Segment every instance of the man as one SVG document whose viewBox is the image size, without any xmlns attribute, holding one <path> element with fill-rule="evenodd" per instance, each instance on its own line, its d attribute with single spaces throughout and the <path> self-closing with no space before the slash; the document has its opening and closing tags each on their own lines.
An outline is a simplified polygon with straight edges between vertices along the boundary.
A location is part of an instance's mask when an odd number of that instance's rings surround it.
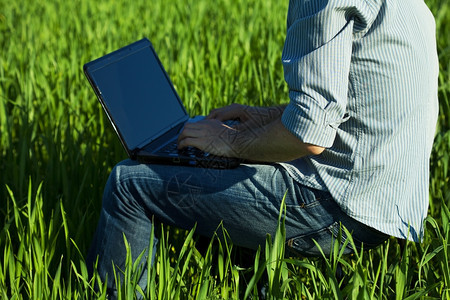
<svg viewBox="0 0 450 300">
<path fill-rule="evenodd" d="M 422 0 L 373 0 L 309 1 L 291 0 L 288 14 L 286 39 L 282 57 L 286 81 L 289 87 L 290 103 L 284 107 L 252 107 L 236 104 L 214 110 L 204 121 L 186 125 L 179 138 L 179 148 L 191 146 L 219 155 L 234 156 L 252 162 L 231 170 L 201 169 L 177 166 L 144 165 L 128 160 L 114 167 L 106 186 L 99 225 L 90 255 L 90 264 L 98 254 L 100 275 L 112 274 L 112 262 L 120 267 L 124 265 L 123 233 L 130 244 L 134 258 L 148 246 L 152 216 L 164 223 L 188 229 L 197 224 L 197 233 L 210 237 L 221 221 L 236 245 L 253 248 L 264 243 L 267 234 L 274 234 L 282 199 L 286 194 L 286 236 L 289 249 L 304 255 L 319 255 L 313 239 L 328 253 L 333 239 L 337 236 L 341 224 L 350 230 L 357 247 L 371 248 L 381 243 L 389 236 L 420 242 L 423 232 L 423 220 L 427 213 L 429 160 L 437 116 L 437 84 L 438 68 L 435 41 L 434 19 Z M 230 127 L 221 122 L 230 119 L 238 119 L 240 124 Z M 145 284 L 145 274 L 140 281 Z"/>
</svg>

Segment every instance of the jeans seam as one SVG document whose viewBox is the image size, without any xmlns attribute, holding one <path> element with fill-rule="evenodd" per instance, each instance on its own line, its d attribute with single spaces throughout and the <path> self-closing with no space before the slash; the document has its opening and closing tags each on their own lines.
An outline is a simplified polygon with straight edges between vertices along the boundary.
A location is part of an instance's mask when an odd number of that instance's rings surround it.
<svg viewBox="0 0 450 300">
<path fill-rule="evenodd" d="M 305 234 L 297 235 L 287 240 L 286 244 L 291 247 L 296 239 L 300 239 L 313 235 L 324 232 L 325 231 L 329 231 L 334 237 L 333 231 L 330 229 L 338 222 L 335 222 L 330 225 L 319 229 L 315 231 L 310 232 Z"/>
<path fill-rule="evenodd" d="M 303 209 L 307 209 L 315 207 L 325 202 L 325 201 L 329 201 L 333 199 L 329 197 L 325 198 L 323 198 L 317 197 L 313 202 L 307 203 L 303 202 L 299 205 L 297 206 Z"/>
</svg>

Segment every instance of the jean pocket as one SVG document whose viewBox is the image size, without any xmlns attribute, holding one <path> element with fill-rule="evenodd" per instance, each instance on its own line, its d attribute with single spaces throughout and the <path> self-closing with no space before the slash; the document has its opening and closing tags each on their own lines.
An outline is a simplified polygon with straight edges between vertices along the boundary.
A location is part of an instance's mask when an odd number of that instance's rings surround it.
<svg viewBox="0 0 450 300">
<path fill-rule="evenodd" d="M 334 202 L 330 193 L 326 191 L 322 191 L 310 188 L 303 187 L 299 185 L 297 187 L 296 194 L 298 195 L 297 200 L 297 206 L 298 206 L 304 209 L 311 209 L 317 206 L 329 205 L 328 202 Z"/>
<path fill-rule="evenodd" d="M 306 234 L 297 236 L 290 239 L 286 241 L 287 247 L 287 253 L 290 255 L 313 256 L 322 256 L 322 251 L 325 256 L 327 256 L 330 254 L 333 248 L 340 229 L 340 225 L 339 222 L 335 222 L 329 226 L 313 232 Z M 348 245 L 344 251 L 344 254 L 348 254 L 352 252 L 352 250 Z M 345 236 L 342 236 L 340 247 L 342 246 L 345 240 Z M 319 250 L 318 245 L 320 248 Z"/>
</svg>

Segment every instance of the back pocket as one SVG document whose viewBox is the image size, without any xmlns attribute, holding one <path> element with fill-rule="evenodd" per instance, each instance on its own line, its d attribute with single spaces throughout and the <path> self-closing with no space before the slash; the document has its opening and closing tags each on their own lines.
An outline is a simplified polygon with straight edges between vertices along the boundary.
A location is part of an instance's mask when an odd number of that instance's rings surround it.
<svg viewBox="0 0 450 300">
<path fill-rule="evenodd" d="M 286 251 L 288 255 L 315 256 L 322 256 L 322 254 L 315 242 L 320 246 L 320 248 L 327 257 L 330 253 L 334 246 L 335 241 L 340 229 L 340 222 L 335 222 L 327 227 L 314 232 L 302 235 L 297 236 L 290 239 L 286 241 L 287 247 Z M 352 250 L 348 244 L 345 250 L 344 249 L 344 254 L 348 254 L 352 252 Z M 341 247 L 345 240 L 344 234 L 341 241 Z"/>
</svg>

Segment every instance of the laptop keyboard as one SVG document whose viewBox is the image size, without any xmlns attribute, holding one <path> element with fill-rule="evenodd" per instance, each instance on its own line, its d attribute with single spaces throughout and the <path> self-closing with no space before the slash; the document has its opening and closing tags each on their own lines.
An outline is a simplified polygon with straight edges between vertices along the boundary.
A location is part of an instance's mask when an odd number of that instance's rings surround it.
<svg viewBox="0 0 450 300">
<path fill-rule="evenodd" d="M 180 155 L 192 157 L 208 157 L 210 154 L 199 149 L 194 147 L 186 147 L 182 149 L 178 149 L 176 140 L 170 142 L 156 152 L 161 153 L 162 153 L 173 156 L 178 156 Z"/>
</svg>

